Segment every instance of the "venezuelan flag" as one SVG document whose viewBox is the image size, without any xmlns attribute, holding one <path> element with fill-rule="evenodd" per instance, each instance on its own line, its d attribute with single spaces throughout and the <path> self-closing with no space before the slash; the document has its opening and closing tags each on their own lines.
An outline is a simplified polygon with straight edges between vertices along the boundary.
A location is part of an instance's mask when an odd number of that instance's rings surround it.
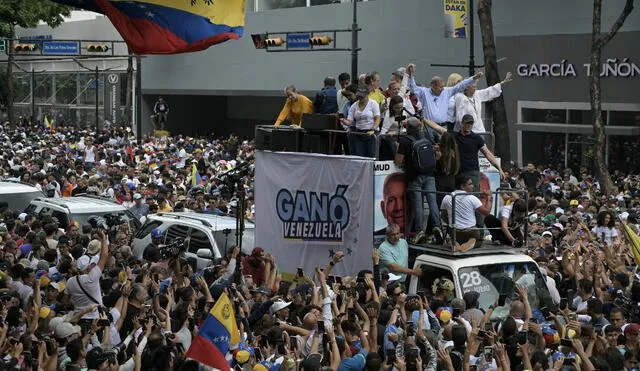
<svg viewBox="0 0 640 371">
<path fill-rule="evenodd" d="M 204 182 L 201 177 L 201 176 L 198 171 L 197 167 L 194 163 L 192 166 L 191 182 L 192 180 L 192 187 L 196 187 L 198 185 L 204 184 Z"/>
<path fill-rule="evenodd" d="M 197 0 L 193 6 L 191 0 L 147 0 L 143 1 L 121 0 L 52 0 L 55 2 L 83 9 L 101 13 L 107 16 L 121 35 L 133 53 L 140 55 L 145 54 L 172 54 L 199 51 L 230 39 L 239 39 L 244 32 L 245 4 L 244 0 L 215 0 L 209 5 L 203 0 Z"/>
<path fill-rule="evenodd" d="M 186 356 L 206 365 L 217 369 L 226 371 L 230 370 L 229 362 L 224 358 L 229 350 L 230 344 L 237 344 L 241 342 L 234 314 L 233 306 L 226 293 L 223 293 L 216 302 L 186 353 Z"/>
</svg>

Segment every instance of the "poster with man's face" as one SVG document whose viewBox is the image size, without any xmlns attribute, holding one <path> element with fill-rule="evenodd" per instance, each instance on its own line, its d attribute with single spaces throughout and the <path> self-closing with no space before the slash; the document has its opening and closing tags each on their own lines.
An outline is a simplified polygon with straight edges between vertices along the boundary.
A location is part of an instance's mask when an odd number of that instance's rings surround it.
<svg viewBox="0 0 640 371">
<path fill-rule="evenodd" d="M 406 177 L 402 169 L 397 166 L 393 161 L 376 161 L 374 171 L 374 235 L 384 235 L 386 227 L 392 223 L 399 224 L 402 233 L 404 233 L 406 223 L 409 222 L 407 213 L 410 209 L 405 196 L 407 185 Z"/>
</svg>

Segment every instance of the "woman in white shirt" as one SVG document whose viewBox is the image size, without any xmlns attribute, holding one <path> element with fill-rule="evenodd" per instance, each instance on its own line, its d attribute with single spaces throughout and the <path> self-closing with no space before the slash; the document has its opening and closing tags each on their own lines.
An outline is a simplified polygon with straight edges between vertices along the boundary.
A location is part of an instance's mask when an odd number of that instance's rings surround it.
<svg viewBox="0 0 640 371">
<path fill-rule="evenodd" d="M 366 85 L 360 85 L 356 93 L 357 101 L 350 107 L 348 117 L 341 119 L 342 123 L 348 126 L 350 150 L 352 155 L 358 156 L 376 158 L 376 143 L 375 132 L 379 129 L 380 121 L 380 109 L 378 103 L 368 98 L 369 90 Z"/>
<path fill-rule="evenodd" d="M 498 97 L 502 94 L 502 86 L 507 83 L 512 81 L 512 75 L 509 71 L 503 81 L 485 89 L 477 90 L 477 85 L 475 82 L 461 93 L 457 93 L 454 97 L 455 126 L 453 131 L 459 131 L 462 117 L 466 114 L 472 115 L 474 119 L 474 124 L 472 130 L 475 133 L 485 133 L 486 129 L 482 120 L 482 103 L 492 100 Z"/>
<path fill-rule="evenodd" d="M 592 229 L 592 232 L 605 243 L 610 246 L 615 242 L 619 241 L 619 236 L 617 231 L 615 227 L 615 220 L 611 212 L 607 211 L 603 211 L 598 214 L 597 219 L 597 226 Z"/>
</svg>

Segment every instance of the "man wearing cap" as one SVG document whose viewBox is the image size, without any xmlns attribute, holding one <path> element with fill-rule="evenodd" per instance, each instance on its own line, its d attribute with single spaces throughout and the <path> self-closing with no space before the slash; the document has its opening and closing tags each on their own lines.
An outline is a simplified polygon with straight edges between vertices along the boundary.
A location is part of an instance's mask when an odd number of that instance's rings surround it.
<svg viewBox="0 0 640 371">
<path fill-rule="evenodd" d="M 134 215 L 136 218 L 140 219 L 147 216 L 149 212 L 149 206 L 144 202 L 143 201 L 143 196 L 139 193 L 135 193 L 133 197 L 134 203 L 129 209 Z"/>
<path fill-rule="evenodd" d="M 290 312 L 289 307 L 291 303 L 285 301 L 279 300 L 274 302 L 269 309 L 269 314 L 274 315 L 277 322 L 287 322 Z"/>
<path fill-rule="evenodd" d="M 95 304 L 102 306 L 102 293 L 100 285 L 100 279 L 109 255 L 108 244 L 106 235 L 102 231 L 98 231 L 98 235 L 101 240 L 101 247 L 100 254 L 92 257 L 85 255 L 81 256 L 76 262 L 76 266 L 79 273 L 67 281 L 66 293 L 75 310 L 80 310 Z M 82 320 L 92 320 L 100 317 L 97 309 L 82 316 Z"/>
<path fill-rule="evenodd" d="M 454 136 L 458 145 L 460 156 L 460 175 L 467 175 L 473 180 L 474 188 L 473 192 L 480 192 L 480 169 L 479 164 L 478 151 L 481 151 L 487 160 L 499 171 L 501 180 L 505 180 L 505 175 L 500 166 L 496 158 L 486 145 L 484 139 L 479 135 L 473 132 L 472 129 L 474 122 L 473 116 L 466 114 L 461 118 L 461 127 L 459 132 L 455 132 Z M 447 133 L 447 129 L 442 127 L 432 120 L 424 119 L 424 123 L 441 134 Z"/>
</svg>

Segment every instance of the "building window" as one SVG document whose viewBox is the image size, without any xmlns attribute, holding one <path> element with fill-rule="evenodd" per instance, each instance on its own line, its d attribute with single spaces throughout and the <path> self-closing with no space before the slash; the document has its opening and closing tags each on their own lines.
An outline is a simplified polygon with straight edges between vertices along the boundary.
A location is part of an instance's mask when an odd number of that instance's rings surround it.
<svg viewBox="0 0 640 371">
<path fill-rule="evenodd" d="M 556 109 L 545 109 L 523 108 L 522 111 L 522 122 L 552 123 L 567 123 L 566 110 Z"/>
<path fill-rule="evenodd" d="M 609 124 L 613 126 L 631 126 L 640 127 L 640 111 L 609 111 L 609 120 L 610 120 Z"/>
</svg>

